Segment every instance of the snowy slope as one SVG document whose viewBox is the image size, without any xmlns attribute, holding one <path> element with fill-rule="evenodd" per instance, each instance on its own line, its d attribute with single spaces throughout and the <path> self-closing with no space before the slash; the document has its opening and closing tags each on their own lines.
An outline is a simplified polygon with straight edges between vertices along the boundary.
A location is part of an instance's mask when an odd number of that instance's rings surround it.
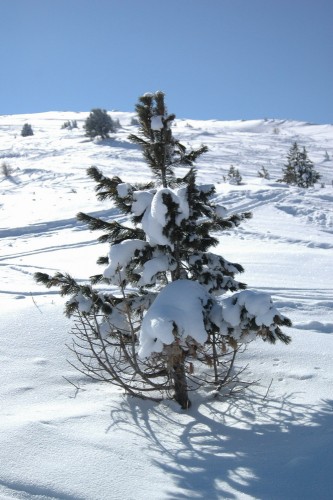
<svg viewBox="0 0 333 500">
<path fill-rule="evenodd" d="M 158 405 L 130 399 L 112 387 L 87 381 L 67 363 L 70 322 L 62 314 L 63 302 L 56 293 L 35 284 L 32 278 L 34 271 L 67 271 L 82 280 L 101 270 L 94 264 L 98 257 L 107 253 L 107 245 L 96 244 L 96 235 L 75 221 L 76 212 L 83 211 L 110 219 L 119 217 L 115 208 L 96 200 L 93 183 L 86 176 L 86 168 L 95 165 L 107 175 L 118 175 L 126 182 L 150 177 L 138 148 L 128 142 L 127 136 L 136 129 L 130 122 L 134 114 L 117 112 L 110 113 L 123 126 L 110 140 L 89 142 L 84 136 L 82 126 L 88 113 L 51 112 L 31 115 L 0 116 L 0 165 L 5 161 L 12 169 L 9 177 L 0 176 L 0 392 L 0 499 L 150 500 L 177 499 L 261 499 L 266 500 L 331 499 L 333 488 L 333 365 L 333 269 L 333 126 L 274 120 L 238 121 L 233 122 L 177 120 L 173 134 L 186 145 L 208 145 L 209 151 L 198 163 L 199 182 L 216 183 L 218 200 L 230 210 L 252 210 L 253 218 L 236 230 L 222 235 L 218 249 L 225 258 L 242 264 L 246 270 L 243 280 L 252 288 L 270 292 L 282 312 L 293 320 L 292 344 L 272 346 L 258 342 L 251 344 L 238 360 L 239 367 L 249 365 L 243 376 L 246 381 L 257 381 L 242 398 L 223 401 L 212 400 L 208 394 L 197 396 L 190 411 L 184 414 L 172 401 Z M 294 141 L 305 147 L 325 185 L 305 190 L 277 183 L 287 152 Z M 235 187 L 222 181 L 231 165 L 238 168 L 243 178 L 243 184 Z M 35 136 L 23 138 L 19 132 L 26 121 L 32 125 Z M 77 120 L 79 129 L 67 130 L 60 128 L 66 120 Z M 257 172 L 263 166 L 269 170 L 270 180 L 259 179 Z"/>
</svg>

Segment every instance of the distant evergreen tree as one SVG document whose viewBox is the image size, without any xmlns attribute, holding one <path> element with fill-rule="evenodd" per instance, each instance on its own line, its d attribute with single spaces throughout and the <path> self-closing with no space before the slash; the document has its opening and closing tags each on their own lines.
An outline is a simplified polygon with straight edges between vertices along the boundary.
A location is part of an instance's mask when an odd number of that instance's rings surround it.
<svg viewBox="0 0 333 500">
<path fill-rule="evenodd" d="M 287 154 L 287 162 L 282 170 L 283 174 L 282 179 L 279 179 L 279 182 L 284 182 L 288 184 L 297 186 L 299 187 L 308 188 L 314 185 L 319 180 L 321 176 L 314 168 L 314 164 L 308 157 L 305 146 L 301 151 L 296 141 L 294 143 Z"/>
<path fill-rule="evenodd" d="M 106 112 L 108 111 L 97 108 L 91 111 L 88 117 L 85 122 L 84 127 L 87 136 L 93 139 L 94 138 L 99 136 L 103 139 L 109 138 L 109 133 L 115 132 L 117 127 L 115 123 L 112 119 L 110 115 Z"/>
<path fill-rule="evenodd" d="M 188 391 L 197 389 L 204 384 L 213 386 L 216 393 L 236 380 L 232 370 L 236 354 L 242 344 L 258 336 L 272 344 L 279 340 L 287 344 L 291 339 L 280 330 L 281 325 L 289 326 L 291 322 L 277 311 L 268 295 L 245 290 L 246 285 L 236 280 L 235 275 L 244 271 L 240 264 L 230 262 L 209 250 L 218 244 L 217 233 L 234 228 L 250 217 L 251 213 L 231 214 L 214 202 L 214 185 L 198 185 L 194 163 L 208 150 L 206 146 L 189 150 L 172 135 L 172 124 L 176 116 L 167 112 L 162 91 L 141 96 L 136 108 L 140 126 L 138 135 L 131 134 L 130 140 L 141 147 L 143 156 L 153 175 L 153 181 L 140 184 L 124 182 L 118 177 L 107 178 L 94 166 L 87 173 L 96 183 L 97 197 L 101 200 L 110 200 L 129 221 L 125 224 L 116 221 L 108 222 L 83 213 L 78 213 L 78 219 L 86 223 L 91 230 L 105 231 L 98 241 L 110 243 L 109 255 L 98 260 L 105 268 L 103 274 L 92 277 L 89 284 L 82 284 L 67 274 L 58 273 L 52 276 L 42 273 L 35 274 L 36 280 L 48 287 L 59 286 L 62 294 L 69 297 L 65 309 L 67 316 L 74 316 L 74 339 L 73 350 L 79 363 L 79 369 L 93 378 L 110 382 L 122 388 L 130 395 L 157 400 L 171 396 L 186 410 L 191 404 Z M 176 175 L 178 166 L 189 170 L 181 178 Z M 221 296 L 227 292 L 229 296 L 222 300 Z"/>
<path fill-rule="evenodd" d="M 21 131 L 21 136 L 26 137 L 26 136 L 30 136 L 34 135 L 33 130 L 31 125 L 27 123 L 25 123 Z"/>
</svg>

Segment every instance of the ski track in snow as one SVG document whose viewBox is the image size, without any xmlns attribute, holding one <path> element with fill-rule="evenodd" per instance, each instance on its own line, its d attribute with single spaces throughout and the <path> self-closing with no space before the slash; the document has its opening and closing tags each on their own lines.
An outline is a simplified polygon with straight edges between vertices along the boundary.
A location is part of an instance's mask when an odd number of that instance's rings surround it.
<svg viewBox="0 0 333 500">
<path fill-rule="evenodd" d="M 182 498 L 261 500 L 330 500 L 333 489 L 332 458 L 333 443 L 332 366 L 333 344 L 333 211 L 333 126 L 274 120 L 236 121 L 232 122 L 177 120 L 173 133 L 182 143 L 196 147 L 206 143 L 210 150 L 198 163 L 198 181 L 217 184 L 216 200 L 231 212 L 252 211 L 254 216 L 238 228 L 220 235 L 217 250 L 228 259 L 244 265 L 246 282 L 253 288 L 270 293 L 281 312 L 292 319 L 292 345 L 271 346 L 258 342 L 251 344 L 239 360 L 240 367 L 249 363 L 245 377 L 259 382 L 239 399 L 217 401 L 205 393 L 197 395 L 190 413 L 182 413 L 172 401 L 159 405 L 127 398 L 114 388 L 90 382 L 66 363 L 69 321 L 62 313 L 63 303 L 56 290 L 47 290 L 33 282 L 34 271 L 69 271 L 80 281 L 97 272 L 96 257 L 107 253 L 107 248 L 96 241 L 98 235 L 76 221 L 75 214 L 80 211 L 109 220 L 121 220 L 116 209 L 95 199 L 94 184 L 85 174 L 85 169 L 95 164 L 107 176 L 118 175 L 127 183 L 150 178 L 138 147 L 127 142 L 127 136 L 137 129 L 130 123 L 134 114 L 117 112 L 111 113 L 123 126 L 107 141 L 87 141 L 81 128 L 88 113 L 51 112 L 33 115 L 0 116 L 0 160 L 8 163 L 12 170 L 9 177 L 0 176 L 0 334 L 1 415 L 0 420 L 0 498 L 14 500 L 134 500 L 178 500 Z M 325 185 L 304 190 L 277 183 L 288 151 L 294 141 L 305 147 Z M 238 168 L 243 178 L 242 186 L 233 186 L 222 181 L 231 165 Z M 20 131 L 25 121 L 32 124 L 34 137 L 21 138 Z M 80 129 L 62 130 L 61 125 L 71 119 L 77 120 Z M 257 171 L 263 166 L 269 170 L 270 180 L 258 179 Z M 326 150 L 331 160 L 324 160 Z"/>
</svg>

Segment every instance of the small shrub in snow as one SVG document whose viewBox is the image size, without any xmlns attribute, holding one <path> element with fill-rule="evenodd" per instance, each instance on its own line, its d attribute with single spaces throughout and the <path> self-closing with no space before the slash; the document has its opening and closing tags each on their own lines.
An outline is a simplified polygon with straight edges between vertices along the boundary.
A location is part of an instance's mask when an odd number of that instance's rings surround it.
<svg viewBox="0 0 333 500">
<path fill-rule="evenodd" d="M 314 164 L 308 157 L 305 146 L 301 151 L 296 141 L 290 149 L 287 158 L 287 162 L 282 170 L 283 176 L 278 182 L 284 182 L 288 184 L 297 186 L 299 187 L 308 188 L 314 185 L 322 177 L 314 168 Z"/>
<path fill-rule="evenodd" d="M 267 169 L 266 169 L 263 165 L 259 171 L 258 170 L 258 175 L 260 178 L 269 179 L 270 179 L 270 175 Z"/>
<path fill-rule="evenodd" d="M 5 177 L 9 177 L 11 175 L 12 171 L 12 169 L 9 163 L 4 161 L 1 165 L 1 174 Z"/>
<path fill-rule="evenodd" d="M 65 121 L 61 127 L 61 129 L 66 129 L 71 130 L 75 128 L 78 128 L 78 125 L 76 120 L 67 120 L 69 121 Z"/>
<path fill-rule="evenodd" d="M 242 345 L 258 337 L 273 344 L 278 340 L 288 344 L 291 339 L 280 330 L 282 325 L 290 326 L 290 321 L 279 313 L 268 294 L 245 290 L 246 285 L 234 277 L 244 270 L 240 264 L 230 262 L 210 249 L 218 244 L 217 234 L 235 227 L 250 217 L 250 213 L 230 214 L 214 202 L 214 185 L 198 185 L 194 164 L 207 150 L 206 146 L 190 151 L 173 137 L 171 126 L 175 116 L 167 113 L 162 92 L 142 95 L 136 108 L 140 123 L 139 134 L 128 137 L 132 142 L 141 146 L 143 155 L 153 175 L 153 181 L 139 184 L 124 182 L 119 177 L 107 178 L 94 166 L 87 173 L 96 183 L 97 196 L 101 200 L 109 199 L 127 219 L 126 225 L 117 221 L 108 222 L 83 213 L 78 214 L 78 219 L 88 224 L 90 229 L 104 231 L 98 240 L 110 244 L 108 255 L 98 260 L 104 267 L 103 273 L 90 279 L 90 283 L 82 284 L 67 274 L 58 273 L 52 276 L 42 273 L 35 274 L 35 279 L 48 287 L 59 286 L 62 295 L 68 296 L 65 313 L 74 318 L 72 349 L 78 361 L 78 369 L 95 379 L 109 382 L 121 388 L 129 395 L 156 400 L 172 397 L 186 410 L 191 404 L 188 394 L 204 385 L 213 387 L 215 394 L 235 380 L 232 370 L 236 354 Z M 177 167 L 188 167 L 187 173 L 181 177 L 177 176 Z"/>
<path fill-rule="evenodd" d="M 104 110 L 97 108 L 91 111 L 88 117 L 85 122 L 84 127 L 86 133 L 85 135 L 91 138 L 100 137 L 103 139 L 109 138 L 109 133 L 115 132 L 117 127 L 116 123 L 112 120 L 111 116 Z"/>
<path fill-rule="evenodd" d="M 31 125 L 27 123 L 25 123 L 21 131 L 21 136 L 23 137 L 30 136 L 34 135 L 33 130 Z"/>
<path fill-rule="evenodd" d="M 325 161 L 329 161 L 330 159 L 330 157 L 327 151 L 325 151 L 324 160 Z"/>
<path fill-rule="evenodd" d="M 242 181 L 242 177 L 240 174 L 239 170 L 234 167 L 235 166 L 230 166 L 227 176 L 224 179 L 231 184 L 240 185 Z"/>
</svg>

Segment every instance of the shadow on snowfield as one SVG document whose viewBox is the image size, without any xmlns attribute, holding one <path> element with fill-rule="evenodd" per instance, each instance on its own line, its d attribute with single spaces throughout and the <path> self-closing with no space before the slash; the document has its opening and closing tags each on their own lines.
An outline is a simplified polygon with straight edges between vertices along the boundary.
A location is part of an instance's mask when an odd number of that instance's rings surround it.
<svg viewBox="0 0 333 500">
<path fill-rule="evenodd" d="M 150 458 L 155 467 L 161 468 L 167 476 L 170 487 L 166 499 L 179 500 L 185 498 L 217 500 L 251 498 L 277 500 L 313 499 L 330 500 L 333 489 L 333 479 L 331 468 L 333 456 L 333 400 L 323 401 L 319 407 L 295 403 L 293 394 L 269 400 L 251 390 L 246 396 L 219 403 L 215 400 L 198 406 L 194 404 L 188 413 L 182 412 L 172 403 L 163 403 L 155 406 L 150 402 L 127 399 L 117 408 L 111 410 L 111 422 L 109 430 L 116 426 L 136 435 L 146 438 L 146 446 L 143 453 Z"/>
</svg>

